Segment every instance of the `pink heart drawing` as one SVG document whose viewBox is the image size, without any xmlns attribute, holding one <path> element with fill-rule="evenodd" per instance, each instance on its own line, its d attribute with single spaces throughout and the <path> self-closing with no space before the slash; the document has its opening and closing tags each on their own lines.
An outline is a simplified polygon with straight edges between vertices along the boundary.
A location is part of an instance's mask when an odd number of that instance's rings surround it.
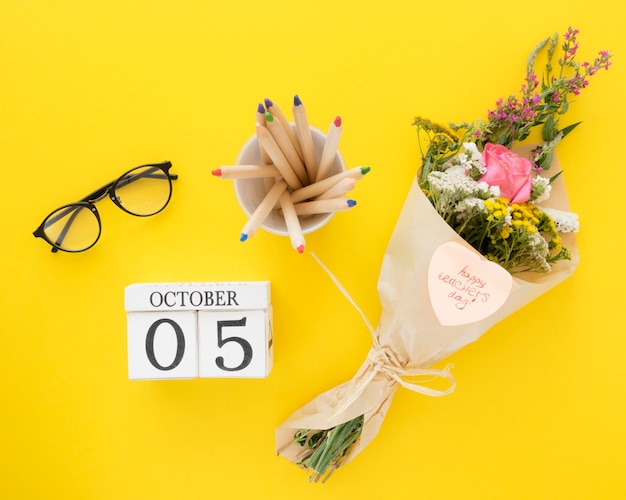
<svg viewBox="0 0 626 500">
<path fill-rule="evenodd" d="M 484 258 L 474 251 L 456 242 L 447 242 L 438 247 L 430 261 L 428 273 L 428 284 L 430 300 L 436 315 L 441 324 L 447 326 L 469 324 L 483 319 L 494 313 L 506 302 L 511 290 L 513 280 L 511 274 L 499 265 Z"/>
</svg>

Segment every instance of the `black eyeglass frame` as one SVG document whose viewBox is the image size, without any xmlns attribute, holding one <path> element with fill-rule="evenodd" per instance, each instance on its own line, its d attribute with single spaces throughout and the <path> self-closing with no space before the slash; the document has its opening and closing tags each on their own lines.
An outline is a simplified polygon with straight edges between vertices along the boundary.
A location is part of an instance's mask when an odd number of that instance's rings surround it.
<svg viewBox="0 0 626 500">
<path fill-rule="evenodd" d="M 76 202 L 67 204 L 57 208 L 48 214 L 33 234 L 37 238 L 41 238 L 52 246 L 51 252 L 62 251 L 72 253 L 77 253 L 85 251 L 93 247 L 99 240 L 102 228 L 101 219 L 95 204 L 108 196 L 114 204 L 125 212 L 138 217 L 146 217 L 155 215 L 162 211 L 169 203 L 172 195 L 172 181 L 178 178 L 178 174 L 170 174 L 169 169 L 173 166 L 169 160 L 164 162 L 139 165 L 128 170 L 119 177 L 94 191 Z M 160 209 L 148 214 L 137 214 L 124 207 L 115 193 L 117 188 L 127 185 L 136 180 L 136 178 L 126 176 L 134 171 L 146 167 L 152 167 L 163 172 L 169 184 L 169 194 L 167 199 Z M 51 216 L 60 212 L 59 218 L 63 217 L 78 207 L 83 207 L 89 209 L 95 217 L 98 223 L 98 234 L 93 243 L 82 249 L 74 250 L 63 248 L 61 244 L 75 217 L 79 213 L 76 209 L 56 241 L 52 241 L 45 233 L 45 228 Z M 64 213 L 60 211 L 67 209 Z"/>
</svg>

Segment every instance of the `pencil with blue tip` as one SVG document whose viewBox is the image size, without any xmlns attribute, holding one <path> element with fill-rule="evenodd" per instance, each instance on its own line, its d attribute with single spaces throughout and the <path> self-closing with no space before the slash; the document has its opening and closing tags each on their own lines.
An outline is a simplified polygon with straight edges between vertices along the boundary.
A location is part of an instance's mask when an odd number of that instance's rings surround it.
<svg viewBox="0 0 626 500">
<path fill-rule="evenodd" d="M 287 186 L 286 182 L 283 180 L 278 180 L 269 191 L 264 198 L 251 215 L 247 222 L 242 229 L 239 241 L 244 242 L 249 238 L 253 236 L 279 201 L 282 194 L 286 192 Z"/>
<path fill-rule="evenodd" d="M 354 200 L 343 197 L 335 198 L 302 202 L 294 204 L 294 206 L 297 215 L 311 215 L 325 213 L 331 213 L 351 209 L 358 203 Z"/>
<path fill-rule="evenodd" d="M 314 182 L 317 174 L 317 163 L 311 131 L 305 107 L 298 95 L 294 95 L 293 113 L 296 130 L 296 135 L 301 146 L 303 155 L 303 159 L 308 175 L 310 182 Z"/>
</svg>

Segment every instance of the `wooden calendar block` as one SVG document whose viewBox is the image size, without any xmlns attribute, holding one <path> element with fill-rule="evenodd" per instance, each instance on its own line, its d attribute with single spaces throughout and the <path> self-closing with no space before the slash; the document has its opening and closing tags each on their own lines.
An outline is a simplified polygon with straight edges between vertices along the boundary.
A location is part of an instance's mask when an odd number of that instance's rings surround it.
<svg viewBox="0 0 626 500">
<path fill-rule="evenodd" d="M 271 370 L 273 359 L 273 343 L 271 327 L 271 310 L 269 316 L 266 310 L 243 310 L 241 311 L 199 311 L 198 316 L 199 348 L 199 376 L 206 378 L 235 377 L 248 377 L 253 378 L 266 377 Z"/>
<path fill-rule="evenodd" d="M 239 377 L 263 377 L 268 376 L 273 364 L 272 315 L 269 281 L 257 282 L 187 283 L 135 284 L 126 287 L 124 300 L 127 313 L 129 377 L 133 379 L 167 379 L 203 377 L 207 378 Z"/>
<path fill-rule="evenodd" d="M 128 312 L 127 317 L 128 339 L 128 360 L 129 378 L 134 380 L 145 379 L 169 379 L 194 378 L 198 376 L 198 352 L 197 319 L 195 312 L 189 311 L 164 312 Z"/>
</svg>

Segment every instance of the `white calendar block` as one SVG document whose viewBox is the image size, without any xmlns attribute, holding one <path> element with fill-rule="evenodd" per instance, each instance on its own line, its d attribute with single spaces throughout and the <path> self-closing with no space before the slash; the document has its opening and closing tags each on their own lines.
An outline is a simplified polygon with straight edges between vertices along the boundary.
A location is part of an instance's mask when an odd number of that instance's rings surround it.
<svg viewBox="0 0 626 500">
<path fill-rule="evenodd" d="M 248 377 L 252 378 L 267 377 L 273 364 L 272 312 L 269 281 L 254 282 L 132 284 L 126 287 L 124 301 L 127 314 L 129 379 L 152 379 Z"/>
<path fill-rule="evenodd" d="M 198 352 L 197 319 L 196 314 L 192 311 L 163 312 L 128 312 L 127 317 L 128 339 L 128 360 L 129 378 L 133 380 L 146 379 L 173 379 L 194 378 L 198 376 Z"/>
<path fill-rule="evenodd" d="M 199 376 L 205 378 L 236 377 L 244 377 L 257 378 L 267 376 L 272 366 L 273 341 L 269 317 L 266 311 L 258 310 L 240 311 L 199 311 L 198 316 L 199 348 Z"/>
</svg>

